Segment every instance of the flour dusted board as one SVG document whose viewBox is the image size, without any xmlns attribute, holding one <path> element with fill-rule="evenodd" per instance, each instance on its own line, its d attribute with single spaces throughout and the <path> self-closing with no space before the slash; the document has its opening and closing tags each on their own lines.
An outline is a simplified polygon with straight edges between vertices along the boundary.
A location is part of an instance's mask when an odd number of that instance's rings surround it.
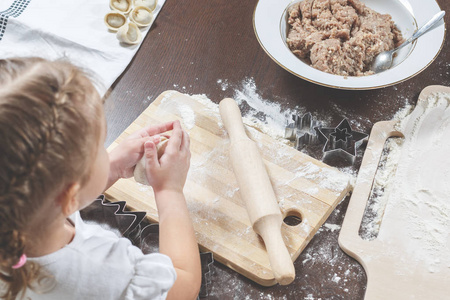
<svg viewBox="0 0 450 300">
<path fill-rule="evenodd" d="M 447 156 L 450 150 L 450 87 L 430 86 L 421 91 L 415 110 L 402 122 L 394 121 L 378 122 L 373 127 L 356 183 L 339 236 L 339 243 L 343 250 L 361 263 L 366 271 L 368 279 L 365 300 L 392 299 L 400 300 L 419 299 L 449 299 L 450 291 L 449 285 L 450 281 L 450 204 L 448 196 L 450 192 L 450 161 Z M 363 240 L 358 233 L 386 139 L 391 136 L 404 136 L 403 141 L 398 151 L 398 160 L 393 176 L 388 179 L 384 187 L 385 208 L 381 213 L 382 217 L 378 237 L 373 240 Z"/>
<path fill-rule="evenodd" d="M 263 242 L 251 228 L 246 209 L 240 198 L 238 186 L 228 157 L 229 139 L 221 121 L 218 106 L 205 98 L 187 96 L 174 91 L 167 91 L 160 95 L 117 139 L 108 149 L 111 150 L 131 133 L 147 125 L 178 119 L 190 135 L 192 156 L 190 169 L 184 190 L 199 245 L 202 250 L 213 251 L 215 259 L 254 281 L 265 286 L 275 285 L 275 281 Z M 301 216 L 302 222 L 294 227 L 283 224 L 282 235 L 293 260 L 295 260 L 338 203 L 348 192 L 348 176 L 270 137 L 247 125 L 246 129 L 250 138 L 256 142 L 263 158 L 283 215 Z M 112 201 L 123 200 L 134 210 L 146 211 L 149 218 L 155 222 L 158 218 L 152 188 L 137 183 L 131 178 L 120 180 L 106 192 L 107 199 Z"/>
</svg>

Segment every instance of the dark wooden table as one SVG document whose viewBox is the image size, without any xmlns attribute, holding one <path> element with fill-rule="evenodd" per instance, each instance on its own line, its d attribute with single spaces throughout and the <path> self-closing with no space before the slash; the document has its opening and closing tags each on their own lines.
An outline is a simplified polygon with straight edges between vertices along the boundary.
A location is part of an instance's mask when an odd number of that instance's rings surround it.
<svg viewBox="0 0 450 300">
<path fill-rule="evenodd" d="M 369 133 L 374 122 L 391 119 L 396 113 L 407 105 L 415 103 L 421 90 L 427 86 L 436 84 L 450 86 L 450 40 L 447 35 L 444 46 L 436 60 L 425 70 L 410 80 L 394 86 L 381 89 L 365 91 L 349 91 L 327 88 L 307 82 L 289 73 L 272 61 L 259 44 L 255 36 L 252 21 L 257 0 L 241 1 L 230 0 L 186 1 L 167 0 L 163 8 L 139 50 L 124 73 L 115 83 L 111 94 L 105 105 L 108 127 L 108 145 L 163 91 L 172 89 L 189 94 L 204 94 L 217 103 L 225 97 L 233 97 L 236 90 L 242 89 L 245 80 L 252 80 L 260 97 L 280 104 L 282 109 L 299 107 L 304 111 L 311 112 L 317 119 L 326 118 L 328 125 L 335 126 L 344 118 L 348 118 L 359 131 Z M 296 261 L 296 280 L 289 286 L 262 287 L 217 262 L 211 266 L 211 282 L 208 286 L 209 296 L 204 299 L 363 299 L 367 279 L 363 268 L 354 260 L 341 251 L 337 242 L 339 231 L 324 228 L 319 231 Z M 341 225 L 349 200 L 348 196 L 338 206 L 326 223 Z M 442 9 L 450 13 L 450 0 L 437 0 Z M 359 166 L 358 162 L 351 168 L 356 175 Z M 450 24 L 450 14 L 446 15 L 445 22 Z"/>
</svg>

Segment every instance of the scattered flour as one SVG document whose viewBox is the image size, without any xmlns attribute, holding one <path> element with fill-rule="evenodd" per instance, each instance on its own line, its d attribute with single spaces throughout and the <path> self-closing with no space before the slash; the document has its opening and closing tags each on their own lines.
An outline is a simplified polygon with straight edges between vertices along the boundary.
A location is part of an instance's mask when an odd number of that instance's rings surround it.
<svg viewBox="0 0 450 300">
<path fill-rule="evenodd" d="M 368 202 L 360 230 L 361 237 L 365 240 L 372 240 L 377 237 L 386 206 L 387 202 L 386 192 L 388 188 L 388 183 L 394 178 L 400 154 L 400 150 L 403 143 L 403 139 L 399 137 L 393 137 L 387 139 L 377 170 Z M 412 105 L 406 105 L 403 109 L 399 110 L 393 117 L 394 120 L 398 120 L 399 124 L 403 124 L 414 108 Z M 396 129 L 401 130 L 401 125 Z"/>
<path fill-rule="evenodd" d="M 340 250 L 337 244 L 337 235 L 341 226 L 334 223 L 327 223 L 318 231 L 317 235 L 327 236 L 320 247 L 307 247 L 302 253 L 301 263 L 309 267 L 322 266 L 327 272 L 328 281 L 318 284 L 323 287 L 332 286 L 348 293 L 355 290 L 353 283 L 358 281 L 360 277 L 364 276 L 359 267 L 348 262 L 349 258 Z M 256 136 L 262 132 L 280 141 L 284 140 L 285 125 L 291 121 L 291 115 L 296 112 L 289 110 L 284 110 L 280 105 L 260 96 L 252 79 L 246 79 L 238 89 L 234 89 L 234 98 L 238 103 L 243 113 L 243 120 L 252 135 Z M 284 187 L 292 181 L 302 178 L 315 181 L 319 178 L 320 185 L 312 186 L 305 190 L 310 195 L 318 194 L 320 188 L 326 188 L 331 191 L 342 191 L 342 187 L 348 185 L 349 180 L 353 180 L 355 173 L 352 168 L 341 169 L 342 172 L 330 171 L 312 163 L 300 164 L 292 173 L 293 177 L 273 183 L 275 189 Z M 220 145 L 217 149 L 195 161 L 191 160 L 191 168 L 188 175 L 196 177 L 199 186 L 205 185 L 205 176 L 213 178 L 213 170 L 206 170 L 206 161 L 218 161 L 219 165 L 225 163 L 226 157 L 220 154 L 228 145 Z M 210 201 L 189 206 L 189 210 L 201 213 L 205 219 L 192 220 L 204 226 L 212 219 L 219 218 L 226 220 L 229 216 L 213 213 L 224 202 L 222 198 L 212 197 Z M 229 295 L 227 299 L 243 299 L 242 295 L 238 292 L 241 281 L 225 276 L 217 280 L 231 282 L 220 287 L 220 291 L 213 285 L 210 294 L 213 299 L 221 299 L 221 295 L 225 294 Z M 210 115 L 212 119 L 220 120 L 219 105 L 211 101 L 204 93 L 190 96 L 205 107 L 204 114 Z M 322 291 L 308 289 L 308 283 L 297 292 L 293 294 L 296 299 L 302 299 L 317 300 L 328 299 Z M 297 206 L 311 200 L 297 199 L 295 195 L 287 195 L 285 199 L 278 199 L 281 208 L 293 201 Z M 304 218 L 298 227 L 298 231 L 303 235 L 308 236 L 312 230 L 308 220 Z M 258 299 L 288 299 L 289 297 L 272 296 L 266 292 L 262 292 L 259 296 L 252 295 Z M 280 162 L 286 159 L 285 153 L 275 148 L 273 153 Z M 230 198 L 240 189 L 227 187 L 224 196 Z M 245 227 L 235 234 L 245 236 L 252 231 L 251 227 Z M 178 106 L 179 114 L 186 117 L 189 111 L 186 107 Z M 217 83 L 223 88 L 229 89 L 227 80 L 218 80 Z M 184 124 L 195 124 L 196 119 L 187 117 Z M 318 280 L 304 275 L 306 282 L 313 282 Z M 340 212 L 337 208 L 332 214 L 339 214 Z M 219 127 L 222 127 L 225 135 L 225 130 L 219 120 Z"/>
<path fill-rule="evenodd" d="M 333 224 L 325 223 L 323 226 L 328 229 L 332 232 L 337 231 L 341 229 L 341 226 L 337 224 Z"/>
<path fill-rule="evenodd" d="M 223 80 L 222 79 L 218 79 L 217 82 L 219 85 L 220 83 L 221 89 L 222 91 L 226 91 L 227 90 L 229 86 L 228 81 L 227 79 Z"/>
<path fill-rule="evenodd" d="M 400 154 L 400 150 L 403 142 L 403 138 L 389 138 L 386 142 L 374 180 L 370 197 L 369 196 L 368 204 L 366 208 L 365 215 L 361 225 L 360 235 L 366 240 L 374 240 L 378 234 L 381 223 L 381 221 L 387 202 L 387 197 L 385 197 L 388 187 L 388 183 L 395 175 Z"/>
<path fill-rule="evenodd" d="M 322 168 L 315 164 L 311 162 L 307 162 L 298 168 L 295 173 L 295 177 L 292 178 L 292 180 L 301 177 L 309 179 L 320 182 L 320 188 L 327 189 L 333 191 L 340 192 L 343 188 L 349 184 L 351 178 L 347 173 L 337 172 L 333 169 L 327 168 Z"/>
<path fill-rule="evenodd" d="M 438 193 L 439 197 L 433 200 L 432 193 L 428 187 L 416 189 L 417 197 L 409 193 L 410 197 L 403 200 L 397 208 L 404 209 L 409 206 L 426 211 L 433 219 L 417 219 L 418 213 L 407 213 L 404 217 L 413 222 L 416 235 L 405 234 L 413 241 L 407 245 L 423 243 L 424 247 L 415 254 L 418 259 L 426 255 L 432 255 L 427 259 L 430 273 L 439 271 L 440 266 L 450 269 L 450 263 L 447 258 L 443 259 L 433 256 L 443 254 L 449 247 L 449 237 L 448 233 L 450 214 L 449 201 L 444 201 L 444 195 Z M 218 79 L 217 83 L 223 91 L 233 88 L 234 92 L 233 96 L 245 113 L 243 119 L 245 124 L 253 127 L 281 141 L 284 137 L 285 125 L 290 122 L 292 114 L 306 112 L 304 108 L 298 107 L 294 110 L 285 110 L 279 104 L 263 98 L 259 95 L 254 80 L 250 78 L 243 81 L 241 86 L 237 88 L 230 86 L 227 79 Z M 384 212 L 396 207 L 389 207 L 387 194 L 398 179 L 395 173 L 401 152 L 402 140 L 398 139 L 389 139 L 384 156 L 384 162 L 378 170 L 372 196 L 374 204 L 366 221 L 363 237 L 370 240 L 377 236 Z M 338 249 L 337 240 L 325 240 L 320 247 L 307 247 L 302 254 L 302 265 L 325 265 L 335 270 L 341 270 L 348 267 L 348 263 L 342 263 L 348 257 Z M 345 108 L 336 102 L 332 109 L 351 121 L 351 127 L 359 131 L 367 131 L 371 124 L 370 120 L 361 119 L 359 113 Z M 224 292 L 228 295 L 233 295 L 234 299 L 243 299 L 240 290 L 243 284 L 238 280 L 234 280 L 232 276 L 220 276 L 221 281 L 229 281 L 228 290 L 219 292 L 213 284 L 211 295 L 221 296 Z M 350 292 L 345 284 L 350 276 L 362 276 L 357 267 L 353 266 L 342 274 L 346 276 L 340 276 L 333 271 L 327 274 L 331 281 L 327 284 L 339 284 L 344 292 Z M 414 107 L 408 104 L 408 99 L 400 95 L 395 101 L 405 101 L 405 108 L 395 114 L 394 119 L 401 120 L 399 129 L 404 129 L 408 120 L 407 116 Z M 218 104 L 214 103 L 205 95 L 192 95 L 192 97 L 205 106 L 211 115 L 219 116 Z M 188 107 L 178 106 L 178 110 L 182 116 L 184 124 L 188 129 L 194 127 L 196 119 L 192 110 Z M 319 230 L 317 234 L 325 232 L 335 233 L 340 230 L 340 225 L 336 224 L 326 223 Z M 330 115 L 323 111 L 312 112 L 314 117 L 320 116 L 324 126 L 332 125 Z M 314 176 L 317 171 L 314 166 L 307 166 L 303 169 L 298 171 L 295 176 Z M 321 293 L 309 293 L 308 287 L 301 287 L 304 296 L 295 299 L 314 300 L 322 300 L 314 296 Z M 356 178 L 356 172 L 352 167 L 339 169 L 350 176 L 352 181 Z M 189 172 L 201 172 L 204 165 L 200 162 Z M 276 299 L 262 292 L 259 299 Z M 239 189 L 229 189 L 227 196 L 232 197 Z M 307 191 L 312 195 L 317 192 L 318 188 L 311 188 Z M 386 119 L 386 116 L 375 115 L 373 119 Z M 439 174 L 448 178 L 449 174 L 444 172 L 444 167 Z M 448 100 L 448 95 L 439 95 L 435 97 Z M 218 205 L 220 200 L 216 198 L 212 201 L 212 205 Z M 442 142 L 433 137 L 435 144 L 442 146 Z M 421 203 L 417 200 L 421 197 L 429 202 Z M 384 99 L 383 95 L 385 91 L 381 90 L 379 99 Z M 420 236 L 425 234 L 430 236 L 424 240 Z M 379 105 L 387 105 L 380 100 Z M 173 88 L 179 88 L 175 83 Z M 440 178 L 439 182 L 445 181 Z M 448 118 L 443 121 L 448 122 Z M 339 213 L 335 210 L 334 214 Z"/>
<path fill-rule="evenodd" d="M 450 247 L 450 202 L 448 198 L 450 191 L 450 161 L 447 156 L 450 150 L 450 95 L 441 93 L 432 95 L 425 101 L 420 102 L 411 115 L 402 123 L 405 140 L 402 147 L 395 179 L 390 181 L 391 188 L 388 202 L 379 235 L 380 239 L 394 238 L 398 235 L 404 240 L 405 250 L 418 261 L 424 261 L 428 266 L 428 272 L 438 272 L 446 269 L 448 275 L 450 270 L 450 256 L 447 251 Z M 396 230 L 391 230 L 392 226 L 398 226 L 404 225 Z M 395 213 L 400 210 L 404 212 L 401 214 Z"/>
<path fill-rule="evenodd" d="M 177 107 L 178 110 L 180 111 L 182 119 L 184 125 L 188 130 L 192 129 L 195 125 L 195 114 L 191 107 L 187 105 L 180 105 L 180 103 Z"/>
<path fill-rule="evenodd" d="M 254 80 L 250 78 L 243 81 L 241 90 L 240 88 L 235 90 L 234 98 L 240 106 L 248 105 L 250 109 L 244 116 L 250 120 L 255 126 L 276 139 L 284 138 L 285 130 L 285 126 L 290 122 L 293 111 L 289 109 L 283 109 L 280 104 L 263 98 L 258 93 Z"/>
<path fill-rule="evenodd" d="M 312 182 L 320 182 L 320 185 L 312 185 L 304 191 L 311 195 L 318 195 L 320 189 L 325 189 L 336 192 L 339 196 L 348 185 L 351 178 L 348 174 L 340 172 L 334 169 L 324 168 L 311 162 L 300 164 L 297 169 L 292 170 L 294 176 L 287 180 L 274 180 L 274 189 L 282 189 L 293 181 L 302 178 L 308 179 Z M 197 160 L 192 160 L 191 164 L 190 175 L 196 174 L 196 182 L 203 181 L 201 174 L 210 176 L 214 170 L 205 170 L 206 162 L 221 160 L 223 164 L 228 164 L 226 154 L 229 146 L 226 142 L 225 144 L 216 145 L 216 149 Z M 271 117 L 268 119 L 284 119 L 280 115 L 280 107 L 273 108 L 273 104 L 261 98 L 256 92 L 253 81 L 246 81 L 244 91 L 240 95 L 249 95 L 245 100 L 247 104 L 267 112 Z M 254 111 L 250 110 L 243 114 L 243 120 L 244 124 L 249 125 L 248 129 L 253 138 L 258 139 L 262 132 L 270 135 L 274 138 L 283 138 L 277 132 L 270 128 L 270 124 L 257 118 L 254 118 Z M 220 122 L 220 114 L 218 104 L 214 103 L 205 95 L 193 95 L 189 97 L 194 99 L 205 107 L 203 114 L 209 115 L 215 120 L 219 120 L 219 126 L 222 127 L 223 134 L 226 135 L 226 130 Z M 291 159 L 291 157 L 286 155 L 285 151 L 274 146 L 271 150 L 276 161 L 282 164 Z M 239 189 L 232 189 L 228 188 L 226 194 L 227 198 L 231 198 Z M 287 194 L 285 198 L 278 198 L 280 207 L 283 208 L 284 200 L 295 196 Z M 184 111 L 179 112 L 182 116 Z M 262 144 L 257 145 L 262 148 Z"/>
<path fill-rule="evenodd" d="M 203 112 L 208 114 L 220 120 L 220 115 L 219 108 L 218 104 L 217 104 L 213 102 L 204 94 L 197 94 L 195 95 L 190 95 L 190 97 L 191 97 L 200 103 L 207 108 Z"/>
<path fill-rule="evenodd" d="M 375 238 L 384 243 L 389 243 L 395 242 L 396 247 L 390 247 L 391 252 L 385 254 L 405 258 L 409 261 L 403 268 L 410 270 L 419 267 L 425 267 L 428 273 L 450 274 L 450 256 L 447 251 L 450 247 L 450 202 L 448 198 L 450 191 L 450 161 L 447 156 L 450 150 L 450 94 L 437 93 L 432 95 L 427 99 L 420 101 L 415 109 L 410 115 L 406 116 L 407 108 L 397 114 L 402 118 L 398 124 L 398 129 L 406 135 L 404 139 L 389 139 L 384 154 L 385 158 L 380 165 L 375 178 L 371 204 L 368 209 L 368 213 L 373 215 L 373 221 L 365 224 L 366 228 L 363 237 L 367 239 Z"/>
<path fill-rule="evenodd" d="M 341 277 L 340 277 L 335 273 L 332 278 L 331 281 L 336 282 L 334 283 L 339 283 L 339 282 L 341 279 Z"/>
<path fill-rule="evenodd" d="M 315 195 L 319 193 L 319 191 L 318 187 L 311 187 L 307 189 L 306 188 L 305 192 L 311 195 Z"/>
<path fill-rule="evenodd" d="M 190 106 L 185 104 L 172 101 L 167 101 L 173 93 L 168 93 L 165 98 L 162 99 L 158 108 L 158 112 L 167 112 L 173 114 L 177 114 L 181 117 L 181 121 L 186 129 L 191 130 L 195 125 L 195 114 L 193 110 Z"/>
</svg>

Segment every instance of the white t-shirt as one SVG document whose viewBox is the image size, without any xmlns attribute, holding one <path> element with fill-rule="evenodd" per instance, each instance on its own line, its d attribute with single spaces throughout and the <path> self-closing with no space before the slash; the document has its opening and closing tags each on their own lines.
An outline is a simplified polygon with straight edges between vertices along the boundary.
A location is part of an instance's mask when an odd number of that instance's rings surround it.
<svg viewBox="0 0 450 300">
<path fill-rule="evenodd" d="M 87 224 L 81 219 L 79 211 L 70 217 L 75 225 L 76 231 L 74 238 L 71 243 L 59 250 L 48 255 L 36 258 L 29 258 L 29 261 L 36 261 L 53 275 L 56 281 L 55 287 L 49 292 L 42 294 L 38 294 L 29 288 L 25 294 L 33 300 L 46 299 L 94 299 L 98 300 L 105 299 L 165 299 L 169 290 L 173 285 L 176 279 L 176 273 L 169 256 L 157 253 L 144 255 L 140 249 L 132 245 L 128 239 L 119 237 L 114 233 L 94 224 Z"/>
</svg>

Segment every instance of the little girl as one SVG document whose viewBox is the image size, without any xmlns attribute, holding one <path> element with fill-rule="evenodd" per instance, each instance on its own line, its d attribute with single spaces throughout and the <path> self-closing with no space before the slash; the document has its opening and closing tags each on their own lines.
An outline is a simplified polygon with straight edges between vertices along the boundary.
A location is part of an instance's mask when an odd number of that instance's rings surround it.
<svg viewBox="0 0 450 300">
<path fill-rule="evenodd" d="M 43 299 L 195 299 L 201 285 L 201 270 L 198 248 L 183 193 L 183 188 L 190 162 L 189 139 L 178 121 L 142 129 L 132 135 L 108 155 L 104 147 L 106 127 L 101 98 L 87 76 L 71 64 L 61 61 L 51 62 L 37 58 L 0 59 L 0 297 L 8 299 L 24 298 Z M 146 176 L 154 191 L 159 215 L 160 237 L 160 253 L 145 255 L 127 239 L 121 238 L 97 225 L 87 225 L 80 217 L 79 210 L 85 207 L 118 179 L 132 176 L 134 167 L 144 154 L 146 158 Z M 158 160 L 156 151 L 157 135 L 172 130 L 168 145 L 162 157 Z"/>
</svg>

